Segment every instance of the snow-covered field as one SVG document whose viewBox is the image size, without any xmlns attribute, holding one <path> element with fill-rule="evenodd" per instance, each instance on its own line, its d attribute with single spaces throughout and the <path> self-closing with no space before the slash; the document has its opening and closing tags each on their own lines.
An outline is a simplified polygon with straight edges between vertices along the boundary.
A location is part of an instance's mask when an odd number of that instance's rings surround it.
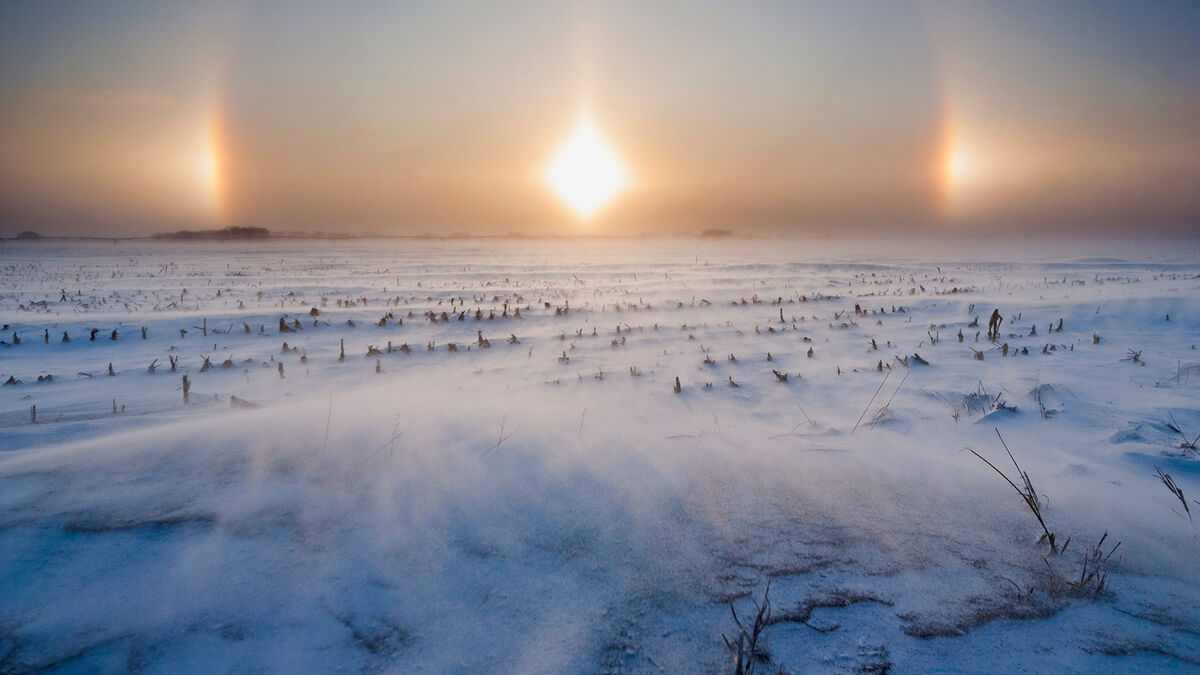
<svg viewBox="0 0 1200 675">
<path fill-rule="evenodd" d="M 1200 669 L 1200 529 L 1155 471 L 1167 473 L 1200 521 L 1200 454 L 1183 446 L 1200 433 L 1200 246 L 1196 241 L 1078 246 L 726 240 L 631 239 L 214 243 L 8 241 L 0 257 L 0 387 L 0 672 L 732 672 L 737 616 L 752 633 L 756 603 L 770 602 L 758 643 L 757 672 L 1138 671 Z M 1028 475 L 1057 555 L 1020 491 L 1026 487 L 1003 444 Z M 998 340 L 985 337 L 993 308 L 1004 316 Z M 976 451 L 1016 482 L 1011 485 L 966 448 Z"/>
</svg>

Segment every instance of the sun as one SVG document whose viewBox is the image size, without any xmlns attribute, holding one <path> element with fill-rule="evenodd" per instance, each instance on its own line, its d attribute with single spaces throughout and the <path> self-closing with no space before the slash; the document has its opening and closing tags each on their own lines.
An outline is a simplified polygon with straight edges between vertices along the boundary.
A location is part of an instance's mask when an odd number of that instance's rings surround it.
<svg viewBox="0 0 1200 675">
<path fill-rule="evenodd" d="M 546 171 L 547 180 L 561 198 L 582 218 L 590 219 L 626 186 L 626 174 L 617 156 L 600 135 L 588 116 L 583 115 L 571 136 L 559 149 Z"/>
</svg>

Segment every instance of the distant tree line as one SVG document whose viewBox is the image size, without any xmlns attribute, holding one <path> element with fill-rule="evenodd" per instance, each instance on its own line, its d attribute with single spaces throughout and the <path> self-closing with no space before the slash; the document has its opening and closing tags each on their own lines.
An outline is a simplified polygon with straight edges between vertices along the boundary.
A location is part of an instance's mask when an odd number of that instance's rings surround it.
<svg viewBox="0 0 1200 675">
<path fill-rule="evenodd" d="M 174 232 L 154 234 L 152 238 L 159 239 L 189 240 L 210 239 L 267 239 L 270 235 L 269 229 L 258 227 L 229 227 L 216 230 L 183 230 Z"/>
</svg>

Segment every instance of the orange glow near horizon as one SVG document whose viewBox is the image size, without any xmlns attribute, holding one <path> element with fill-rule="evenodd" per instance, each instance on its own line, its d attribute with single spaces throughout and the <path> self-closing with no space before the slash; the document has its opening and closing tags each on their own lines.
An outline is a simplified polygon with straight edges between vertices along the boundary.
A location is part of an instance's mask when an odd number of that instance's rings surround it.
<svg viewBox="0 0 1200 675">
<path fill-rule="evenodd" d="M 200 143 L 195 160 L 196 177 L 199 184 L 202 204 L 208 217 L 220 224 L 225 218 L 225 182 L 224 149 L 224 128 L 222 108 L 219 102 L 213 105 L 206 115 Z"/>
<path fill-rule="evenodd" d="M 583 219 L 589 220 L 627 185 L 626 171 L 615 153 L 600 135 L 587 114 L 583 114 L 570 138 L 562 145 L 551 162 L 546 172 L 547 181 L 561 198 Z"/>
<path fill-rule="evenodd" d="M 953 114 L 943 115 L 937 182 L 940 198 L 940 205 L 943 216 L 949 218 L 961 217 L 967 207 L 968 192 L 979 176 L 978 158 L 965 141 L 961 123 Z"/>
</svg>

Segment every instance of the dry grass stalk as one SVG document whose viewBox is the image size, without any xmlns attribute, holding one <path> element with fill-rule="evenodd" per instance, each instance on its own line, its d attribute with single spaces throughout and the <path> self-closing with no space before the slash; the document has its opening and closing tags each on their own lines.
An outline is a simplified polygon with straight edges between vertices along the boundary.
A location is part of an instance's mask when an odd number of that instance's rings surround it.
<svg viewBox="0 0 1200 675">
<path fill-rule="evenodd" d="M 868 426 L 873 426 L 883 420 L 890 412 L 890 404 L 903 386 L 911 372 L 909 370 L 904 376 L 885 404 L 877 412 Z"/>
<path fill-rule="evenodd" d="M 1032 512 L 1043 530 L 1043 536 L 1039 539 L 1039 543 L 1044 540 L 1049 542 L 1052 554 L 1058 554 L 1059 550 L 1056 544 L 1055 535 L 1049 531 L 1040 509 L 1040 499 L 1034 487 L 1028 474 L 1022 470 L 1004 441 L 998 429 L 995 428 L 996 433 L 1014 465 L 1023 483 L 1021 488 L 1001 470 L 973 449 L 967 448 L 970 452 L 990 467 L 998 474 L 1020 495 Z"/>
<path fill-rule="evenodd" d="M 1156 472 L 1159 479 L 1167 488 L 1180 502 L 1185 510 L 1185 512 L 1190 522 L 1192 519 L 1189 507 L 1187 503 L 1182 490 L 1173 480 L 1170 474 L 1164 472 L 1161 468 L 1156 466 Z"/>
<path fill-rule="evenodd" d="M 1200 453 L 1197 449 L 1197 442 L 1200 442 L 1200 433 L 1193 439 L 1189 440 L 1187 436 L 1183 431 L 1171 412 L 1169 410 L 1168 413 L 1171 418 L 1171 423 L 1166 423 L 1167 427 L 1179 434 L 1182 440 L 1177 447 L 1183 450 L 1190 450 L 1194 452 Z"/>
<path fill-rule="evenodd" d="M 505 433 L 506 422 L 507 420 L 506 416 L 502 416 L 499 434 L 497 442 L 482 452 L 485 454 L 489 453 L 498 448 L 514 434 L 515 430 L 506 434 Z"/>
<path fill-rule="evenodd" d="M 890 369 L 885 375 L 876 391 L 868 402 L 868 403 L 852 429 L 852 435 L 857 428 L 858 428 L 870 407 L 889 377 L 892 371 Z"/>
<path fill-rule="evenodd" d="M 768 582 L 762 602 L 754 604 L 757 610 L 753 625 L 749 628 L 743 624 L 736 612 L 734 605 L 730 602 L 730 607 L 737 629 L 736 638 L 732 641 L 722 633 L 722 637 L 733 658 L 735 675 L 753 675 L 756 662 L 766 662 L 770 657 L 757 646 L 764 630 L 771 620 L 769 594 L 770 583 Z"/>
<path fill-rule="evenodd" d="M 1042 397 L 1043 387 L 1039 386 L 1034 386 L 1033 393 L 1035 400 L 1039 405 L 1041 417 L 1044 419 L 1048 419 L 1058 413 L 1057 411 L 1048 409 L 1043 402 Z"/>
</svg>

